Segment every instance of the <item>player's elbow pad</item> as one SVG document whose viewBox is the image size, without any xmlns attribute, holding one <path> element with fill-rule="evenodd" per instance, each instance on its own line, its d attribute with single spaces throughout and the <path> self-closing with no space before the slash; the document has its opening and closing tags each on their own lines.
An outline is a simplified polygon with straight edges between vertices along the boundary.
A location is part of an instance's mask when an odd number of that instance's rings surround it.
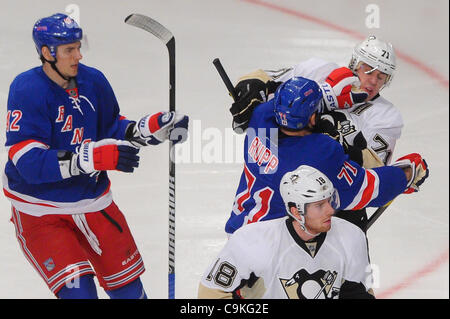
<svg viewBox="0 0 450 319">
<path fill-rule="evenodd" d="M 26 182 L 30 184 L 38 184 L 61 181 L 63 178 L 60 171 L 58 158 L 57 157 L 57 151 L 53 150 L 45 150 L 37 148 L 33 148 L 19 158 L 15 165 L 19 173 Z"/>
</svg>

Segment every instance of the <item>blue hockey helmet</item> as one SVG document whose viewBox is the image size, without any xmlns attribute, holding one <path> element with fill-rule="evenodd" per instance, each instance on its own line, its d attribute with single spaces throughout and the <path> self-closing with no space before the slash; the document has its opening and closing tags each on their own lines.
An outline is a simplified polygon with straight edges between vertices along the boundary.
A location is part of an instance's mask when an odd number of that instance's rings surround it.
<svg viewBox="0 0 450 319">
<path fill-rule="evenodd" d="M 274 110 L 277 124 L 282 127 L 292 130 L 300 130 L 306 128 L 312 115 L 312 114 L 318 110 L 322 99 L 322 92 L 319 86 L 315 81 L 300 77 L 295 77 L 290 79 L 279 86 L 274 95 Z"/>
<path fill-rule="evenodd" d="M 56 58 L 56 48 L 60 45 L 81 41 L 82 37 L 82 30 L 77 23 L 77 22 L 65 14 L 58 13 L 48 17 L 42 18 L 36 22 L 33 28 L 32 36 L 39 55 L 41 55 L 41 50 L 43 46 L 47 46 L 49 49 L 52 56 Z"/>
</svg>

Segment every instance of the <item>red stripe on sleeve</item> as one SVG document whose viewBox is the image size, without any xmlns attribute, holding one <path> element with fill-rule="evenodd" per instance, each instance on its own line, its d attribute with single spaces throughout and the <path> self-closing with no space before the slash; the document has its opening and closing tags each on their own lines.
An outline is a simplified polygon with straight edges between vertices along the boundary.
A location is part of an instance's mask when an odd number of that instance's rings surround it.
<svg viewBox="0 0 450 319">
<path fill-rule="evenodd" d="M 27 140 L 20 142 L 10 147 L 8 154 L 9 159 L 11 159 L 12 160 L 15 154 L 28 145 L 32 143 L 39 143 L 43 145 L 45 145 L 45 144 L 36 140 Z"/>
<path fill-rule="evenodd" d="M 364 190 L 362 197 L 360 201 L 352 210 L 358 210 L 364 208 L 371 200 L 374 192 L 375 186 L 375 177 L 370 171 L 366 170 L 367 184 L 366 188 Z"/>
</svg>

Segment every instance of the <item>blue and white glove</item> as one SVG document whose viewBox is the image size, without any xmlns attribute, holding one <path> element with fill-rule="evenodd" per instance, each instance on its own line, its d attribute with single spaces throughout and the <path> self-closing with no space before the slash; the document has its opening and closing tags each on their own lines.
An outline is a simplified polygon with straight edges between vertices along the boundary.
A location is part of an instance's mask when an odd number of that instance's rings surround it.
<svg viewBox="0 0 450 319">
<path fill-rule="evenodd" d="M 149 145 L 156 145 L 161 143 L 168 139 L 175 144 L 184 142 L 187 138 L 188 134 L 188 129 L 189 117 L 182 114 L 177 114 L 174 112 L 159 112 L 151 115 L 147 115 L 142 118 L 135 124 L 128 128 L 125 139 L 129 141 L 134 145 L 138 147 Z"/>
</svg>

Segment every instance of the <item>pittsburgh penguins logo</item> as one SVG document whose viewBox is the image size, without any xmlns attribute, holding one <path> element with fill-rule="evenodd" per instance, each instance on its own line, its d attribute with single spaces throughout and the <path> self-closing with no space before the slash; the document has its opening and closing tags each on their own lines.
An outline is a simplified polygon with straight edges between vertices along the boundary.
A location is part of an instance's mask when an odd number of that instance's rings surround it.
<svg viewBox="0 0 450 319">
<path fill-rule="evenodd" d="M 305 269 L 301 269 L 294 274 L 290 279 L 279 279 L 284 290 L 289 299 L 334 299 L 338 297 L 339 293 L 339 287 L 333 287 L 337 277 L 337 271 L 329 271 L 319 270 L 310 275 Z"/>
<path fill-rule="evenodd" d="M 344 136 L 345 136 L 354 132 L 356 132 L 354 124 L 353 126 L 349 120 L 345 120 L 345 121 L 338 122 L 337 130 Z"/>
<path fill-rule="evenodd" d="M 330 122 L 334 124 L 335 129 L 344 137 L 355 132 L 356 132 L 356 130 L 355 126 L 351 121 L 351 120 L 347 118 L 346 114 L 345 114 L 337 110 L 332 112 L 324 114 L 323 114 L 321 118 L 329 120 Z"/>
</svg>

